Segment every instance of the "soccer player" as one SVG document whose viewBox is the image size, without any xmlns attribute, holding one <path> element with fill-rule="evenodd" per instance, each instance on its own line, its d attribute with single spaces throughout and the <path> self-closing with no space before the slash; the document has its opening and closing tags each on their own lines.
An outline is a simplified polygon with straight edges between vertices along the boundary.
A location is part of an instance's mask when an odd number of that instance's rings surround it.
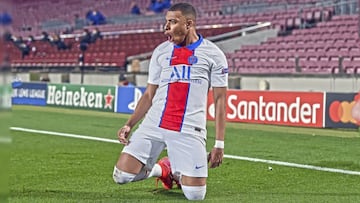
<svg viewBox="0 0 360 203">
<path fill-rule="evenodd" d="M 165 34 L 169 39 L 159 45 L 154 51 L 150 61 L 148 84 L 146 90 L 138 103 L 134 112 L 125 124 L 118 132 L 118 139 L 125 146 L 114 168 L 113 178 L 116 183 L 121 184 L 142 180 L 151 177 L 158 177 L 165 189 L 172 189 L 174 182 L 181 188 L 186 198 L 190 200 L 204 200 L 206 193 L 206 182 L 208 174 L 208 163 L 210 168 L 218 167 L 222 162 L 224 151 L 226 96 L 228 77 L 228 67 L 224 53 L 214 44 L 200 35 L 196 31 L 196 12 L 194 7 L 187 3 L 178 3 L 169 8 L 166 14 Z M 207 97 L 210 86 L 212 87 L 215 106 L 215 117 L 216 138 L 215 145 L 208 156 L 206 150 L 206 127 Z M 166 146 L 168 156 L 155 163 L 160 154 Z M 128 140 L 131 129 L 142 119 L 144 119 L 137 129 Z"/>
</svg>

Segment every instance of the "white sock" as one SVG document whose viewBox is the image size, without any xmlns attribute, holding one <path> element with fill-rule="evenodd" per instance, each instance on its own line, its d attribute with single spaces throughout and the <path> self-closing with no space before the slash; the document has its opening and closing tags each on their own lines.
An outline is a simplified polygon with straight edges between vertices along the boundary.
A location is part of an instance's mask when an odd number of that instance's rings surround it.
<svg viewBox="0 0 360 203">
<path fill-rule="evenodd" d="M 159 164 L 155 164 L 150 173 L 148 177 L 160 177 L 162 174 L 162 169 L 160 165 Z"/>
<path fill-rule="evenodd" d="M 188 200 L 204 200 L 206 193 L 206 185 L 202 186 L 186 186 L 182 185 L 182 190 L 185 196 Z"/>
</svg>

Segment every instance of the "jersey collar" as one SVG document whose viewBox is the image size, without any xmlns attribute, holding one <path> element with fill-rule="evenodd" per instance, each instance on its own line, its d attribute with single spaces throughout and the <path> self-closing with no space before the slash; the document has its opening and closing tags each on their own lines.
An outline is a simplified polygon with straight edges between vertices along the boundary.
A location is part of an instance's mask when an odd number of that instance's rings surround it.
<svg viewBox="0 0 360 203">
<path fill-rule="evenodd" d="M 191 44 L 190 44 L 187 46 L 185 47 L 188 48 L 189 50 L 193 50 L 195 49 L 202 43 L 203 39 L 202 35 L 200 34 L 198 34 L 199 38 L 197 41 Z M 180 48 L 182 47 L 178 45 L 174 45 L 175 48 Z"/>
</svg>

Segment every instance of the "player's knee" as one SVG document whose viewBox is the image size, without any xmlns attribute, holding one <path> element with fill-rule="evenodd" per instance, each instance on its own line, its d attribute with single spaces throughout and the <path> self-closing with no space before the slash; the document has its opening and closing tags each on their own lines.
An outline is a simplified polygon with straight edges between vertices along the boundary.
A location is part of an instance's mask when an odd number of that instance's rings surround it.
<svg viewBox="0 0 360 203">
<path fill-rule="evenodd" d="M 116 168 L 116 166 L 114 167 L 113 176 L 113 181 L 114 179 L 115 183 L 120 184 L 124 184 L 130 182 L 132 182 L 134 179 L 136 175 L 134 174 L 124 172 Z"/>
<path fill-rule="evenodd" d="M 206 185 L 202 186 L 186 186 L 182 185 L 181 187 L 183 192 L 185 196 L 188 200 L 204 200 L 206 193 Z"/>
</svg>

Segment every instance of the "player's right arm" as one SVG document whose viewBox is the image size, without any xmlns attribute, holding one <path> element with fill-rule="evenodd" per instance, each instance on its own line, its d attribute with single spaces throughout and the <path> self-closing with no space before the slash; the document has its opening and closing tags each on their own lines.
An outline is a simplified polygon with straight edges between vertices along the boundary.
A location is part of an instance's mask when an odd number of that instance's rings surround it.
<svg viewBox="0 0 360 203">
<path fill-rule="evenodd" d="M 163 51 L 169 43 L 163 43 L 157 47 L 154 51 L 150 60 L 149 69 L 148 80 L 148 84 L 146 89 L 143 95 L 140 99 L 133 113 L 129 119 L 123 127 L 119 129 L 118 133 L 118 137 L 119 141 L 123 144 L 128 144 L 128 137 L 132 128 L 137 124 L 137 122 L 143 118 L 151 106 L 152 104 L 152 100 L 155 94 L 157 89 L 160 82 L 160 76 L 162 68 L 160 62 L 159 57 Z"/>
<path fill-rule="evenodd" d="M 152 100 L 155 94 L 158 87 L 158 85 L 150 84 L 148 84 L 146 89 L 135 108 L 134 112 L 123 127 L 118 130 L 118 138 L 121 144 L 128 144 L 128 139 L 127 139 L 131 130 L 133 126 L 137 124 L 137 122 L 141 120 L 145 115 L 151 106 L 152 104 Z"/>
</svg>

